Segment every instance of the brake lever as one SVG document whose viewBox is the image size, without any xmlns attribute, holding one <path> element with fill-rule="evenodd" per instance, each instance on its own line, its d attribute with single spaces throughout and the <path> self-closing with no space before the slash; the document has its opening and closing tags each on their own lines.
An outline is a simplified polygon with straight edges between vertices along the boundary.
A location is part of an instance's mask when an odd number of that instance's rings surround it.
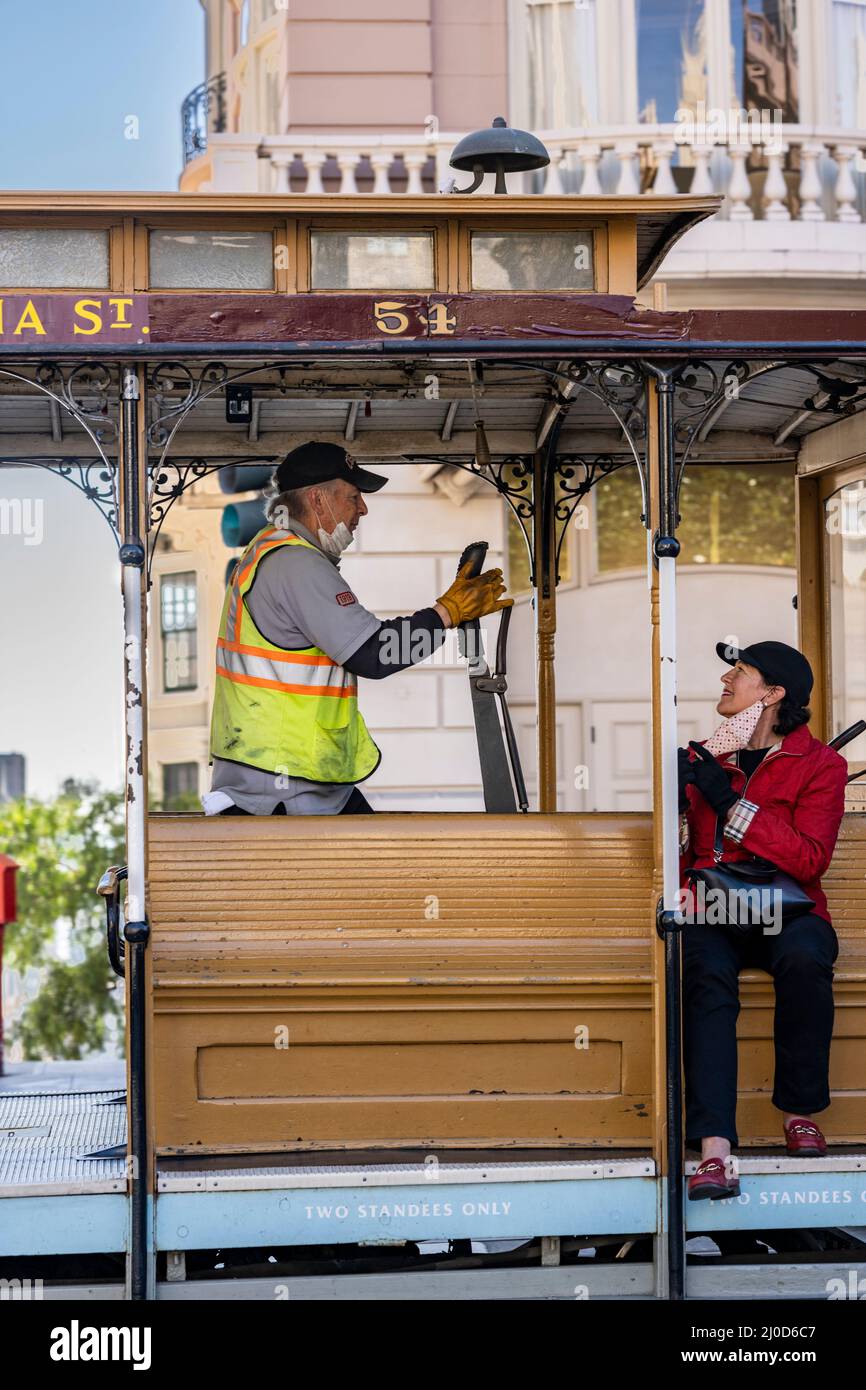
<svg viewBox="0 0 866 1390">
<path fill-rule="evenodd" d="M 477 661 L 482 654 L 480 620 L 474 619 L 458 625 L 458 648 L 460 656 L 471 661 Z M 482 571 L 490 543 L 483 541 L 478 541 L 469 544 L 464 550 L 458 563 L 457 571 L 458 575 L 468 562 L 471 566 L 468 577 L 476 578 Z"/>
</svg>

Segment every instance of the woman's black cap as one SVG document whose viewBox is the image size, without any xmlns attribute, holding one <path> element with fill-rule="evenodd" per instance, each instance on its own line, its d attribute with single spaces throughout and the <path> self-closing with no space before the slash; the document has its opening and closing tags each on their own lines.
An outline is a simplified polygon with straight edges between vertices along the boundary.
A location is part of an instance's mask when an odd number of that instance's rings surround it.
<svg viewBox="0 0 866 1390">
<path fill-rule="evenodd" d="M 787 696 L 793 703 L 802 707 L 806 706 L 813 686 L 814 679 L 811 667 L 804 655 L 796 649 L 778 641 L 764 641 L 740 649 L 721 642 L 716 644 L 717 655 L 724 661 L 733 666 L 738 660 L 754 667 L 772 684 L 784 687 Z"/>
<path fill-rule="evenodd" d="M 352 484 L 363 493 L 371 493 L 380 490 L 387 482 L 388 478 L 359 467 L 356 461 L 340 446 L 330 443 L 311 442 L 299 446 L 287 454 L 275 471 L 276 483 L 283 492 L 338 479 L 342 479 Z"/>
</svg>

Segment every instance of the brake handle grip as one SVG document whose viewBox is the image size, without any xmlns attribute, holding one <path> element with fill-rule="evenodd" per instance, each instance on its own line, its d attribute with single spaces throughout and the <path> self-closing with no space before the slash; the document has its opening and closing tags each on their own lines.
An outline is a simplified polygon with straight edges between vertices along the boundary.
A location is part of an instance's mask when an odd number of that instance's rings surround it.
<svg viewBox="0 0 866 1390">
<path fill-rule="evenodd" d="M 480 654 L 480 621 L 475 619 L 459 624 L 458 629 L 458 649 L 461 657 L 476 660 Z M 467 564 L 471 565 L 468 577 L 474 578 L 481 574 L 489 547 L 488 541 L 476 541 L 467 545 L 461 555 L 457 569 L 458 575 Z"/>
</svg>

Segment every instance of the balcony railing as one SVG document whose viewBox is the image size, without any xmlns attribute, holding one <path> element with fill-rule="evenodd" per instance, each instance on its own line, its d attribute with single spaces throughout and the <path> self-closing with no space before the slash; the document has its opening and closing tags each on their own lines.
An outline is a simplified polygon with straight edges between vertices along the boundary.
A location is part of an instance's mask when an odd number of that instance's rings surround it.
<svg viewBox="0 0 866 1390">
<path fill-rule="evenodd" d="M 183 101 L 181 110 L 182 122 L 183 156 L 185 165 L 206 151 L 209 134 L 223 133 L 226 129 L 226 73 L 220 73 L 193 89 Z"/>
<path fill-rule="evenodd" d="M 539 132 L 552 157 L 548 168 L 536 174 L 509 177 L 509 191 L 517 193 L 654 195 L 725 194 L 722 216 L 734 221 L 860 222 L 866 212 L 866 132 L 792 125 L 774 127 L 771 142 L 744 137 L 682 143 L 680 130 L 672 125 L 637 125 L 586 130 Z M 422 135 L 377 137 L 313 136 L 226 137 L 226 155 L 231 145 L 231 180 L 237 180 L 242 145 L 257 163 L 251 186 L 261 192 L 318 194 L 421 194 L 447 189 L 450 180 L 463 187 L 471 177 L 449 169 L 448 158 L 462 132 L 429 138 Z M 214 191 L 222 186 L 218 158 L 214 164 Z"/>
</svg>

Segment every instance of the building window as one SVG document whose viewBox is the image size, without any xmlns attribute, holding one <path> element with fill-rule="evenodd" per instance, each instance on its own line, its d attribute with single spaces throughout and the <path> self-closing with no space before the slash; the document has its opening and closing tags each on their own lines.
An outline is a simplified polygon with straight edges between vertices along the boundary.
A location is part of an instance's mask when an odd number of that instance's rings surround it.
<svg viewBox="0 0 866 1390">
<path fill-rule="evenodd" d="M 163 787 L 162 810 L 182 810 L 199 809 L 199 766 L 195 761 L 171 764 L 164 764 L 162 770 Z"/>
<path fill-rule="evenodd" d="M 850 129 L 862 129 L 866 121 L 866 0 L 833 0 L 833 31 L 834 41 L 833 68 L 836 86 L 835 97 L 835 124 Z"/>
<path fill-rule="evenodd" d="M 679 563 L 693 565 L 753 565 L 795 568 L 795 501 L 793 475 L 788 465 L 690 465 L 685 468 L 680 495 L 681 522 L 677 533 L 681 547 Z M 601 480 L 593 490 L 595 509 L 596 573 L 603 573 L 646 567 L 646 532 L 640 520 L 642 508 L 639 482 L 634 467 L 627 467 Z"/>
<path fill-rule="evenodd" d="M 596 0 L 551 0 L 527 0 L 528 129 L 535 131 L 587 126 L 598 121 L 598 69 L 596 39 Z"/>
<path fill-rule="evenodd" d="M 731 32 L 736 100 L 746 111 L 780 112 L 776 120 L 792 123 L 799 122 L 799 84 L 796 30 L 796 0 L 730 0 Z"/>
<path fill-rule="evenodd" d="M 245 47 L 249 41 L 250 19 L 250 0 L 241 0 L 240 13 L 240 43 L 241 47 Z"/>
<path fill-rule="evenodd" d="M 706 4 L 706 0 L 635 0 L 637 40 L 638 105 L 639 121 L 650 124 L 674 122 L 678 110 L 699 111 L 699 103 L 707 104 Z"/>
<path fill-rule="evenodd" d="M 162 576 L 160 583 L 160 604 L 163 659 L 163 690 L 167 693 L 194 689 L 197 685 L 197 585 L 195 572 Z"/>
</svg>

